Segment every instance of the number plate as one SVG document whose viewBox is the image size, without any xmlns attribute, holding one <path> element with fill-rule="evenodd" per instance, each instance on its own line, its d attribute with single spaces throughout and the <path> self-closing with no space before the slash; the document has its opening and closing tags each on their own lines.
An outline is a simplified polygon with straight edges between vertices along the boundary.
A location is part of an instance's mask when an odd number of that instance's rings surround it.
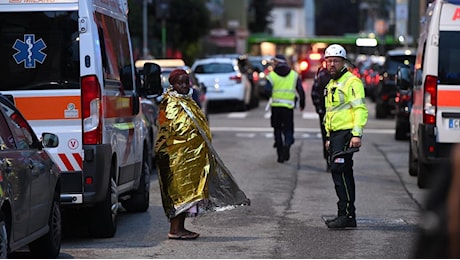
<svg viewBox="0 0 460 260">
<path fill-rule="evenodd" d="M 460 119 L 449 119 L 449 128 L 452 129 L 460 129 Z"/>
</svg>

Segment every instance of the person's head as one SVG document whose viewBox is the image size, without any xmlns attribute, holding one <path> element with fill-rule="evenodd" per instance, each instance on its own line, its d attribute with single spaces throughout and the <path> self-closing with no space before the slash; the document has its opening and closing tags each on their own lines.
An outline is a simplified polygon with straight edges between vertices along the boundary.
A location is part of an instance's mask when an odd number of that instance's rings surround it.
<svg viewBox="0 0 460 260">
<path fill-rule="evenodd" d="M 175 69 L 170 73 L 169 78 L 169 82 L 172 86 L 174 90 L 180 94 L 188 94 L 190 90 L 190 82 L 188 73 L 185 70 L 181 69 Z"/>
<path fill-rule="evenodd" d="M 274 58 L 272 60 L 275 66 L 279 65 L 280 64 L 287 64 L 287 60 L 285 56 L 282 54 L 276 54 Z"/>
<path fill-rule="evenodd" d="M 335 75 L 340 72 L 344 68 L 346 59 L 347 59 L 346 55 L 346 51 L 341 45 L 335 44 L 333 44 L 326 48 L 324 57 L 325 59 L 327 68 L 331 75 Z"/>
</svg>

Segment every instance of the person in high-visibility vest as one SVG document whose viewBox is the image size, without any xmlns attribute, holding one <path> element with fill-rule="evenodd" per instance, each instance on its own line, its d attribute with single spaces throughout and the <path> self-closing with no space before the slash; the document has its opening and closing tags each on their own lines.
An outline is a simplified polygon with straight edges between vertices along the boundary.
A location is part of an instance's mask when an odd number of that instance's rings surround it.
<svg viewBox="0 0 460 260">
<path fill-rule="evenodd" d="M 271 125 L 274 129 L 274 137 L 275 141 L 274 146 L 277 150 L 277 162 L 282 163 L 289 160 L 290 156 L 290 148 L 294 141 L 294 108 L 296 107 L 297 93 L 299 99 L 300 109 L 302 112 L 305 107 L 305 94 L 300 77 L 295 71 L 290 68 L 284 55 L 278 54 L 272 59 L 275 66 L 273 71 L 268 74 L 267 78 L 272 90 L 270 101 L 271 103 Z"/>
<path fill-rule="evenodd" d="M 347 58 L 345 49 L 340 45 L 334 44 L 325 49 L 325 54 L 326 66 L 332 77 L 326 87 L 326 91 L 325 104 L 326 112 L 324 120 L 327 140 L 325 145 L 329 152 L 330 160 L 330 168 L 335 187 L 335 190 L 338 197 L 338 214 L 336 218 L 326 221 L 327 228 L 339 228 L 356 227 L 355 190 L 355 185 L 353 169 L 353 152 L 360 148 L 363 129 L 367 122 L 368 112 L 365 102 L 365 93 L 362 81 L 348 70 L 346 64 Z"/>
</svg>

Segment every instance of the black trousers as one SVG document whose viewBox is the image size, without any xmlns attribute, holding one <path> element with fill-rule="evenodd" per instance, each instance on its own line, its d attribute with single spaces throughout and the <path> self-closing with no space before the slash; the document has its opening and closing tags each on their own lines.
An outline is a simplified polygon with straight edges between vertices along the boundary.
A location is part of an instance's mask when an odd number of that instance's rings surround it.
<svg viewBox="0 0 460 260">
<path fill-rule="evenodd" d="M 280 148 L 284 146 L 291 146 L 294 142 L 294 110 L 284 107 L 272 107 L 271 114 L 271 125 L 274 129 L 275 147 Z"/>
<path fill-rule="evenodd" d="M 338 216 L 350 216 L 355 217 L 355 184 L 353 172 L 353 154 L 346 154 L 334 157 L 334 154 L 347 150 L 352 136 L 351 130 L 341 130 L 341 131 L 330 132 L 330 143 L 329 147 L 330 163 L 330 167 L 333 181 L 335 186 L 335 190 L 338 197 L 337 207 L 338 205 Z"/>
</svg>

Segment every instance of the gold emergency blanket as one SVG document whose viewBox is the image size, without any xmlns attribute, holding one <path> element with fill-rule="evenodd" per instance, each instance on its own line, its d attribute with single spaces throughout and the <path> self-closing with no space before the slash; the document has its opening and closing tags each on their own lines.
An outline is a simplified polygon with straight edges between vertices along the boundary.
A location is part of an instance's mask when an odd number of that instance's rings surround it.
<svg viewBox="0 0 460 260">
<path fill-rule="evenodd" d="M 160 111 L 158 117 L 158 133 L 155 148 L 163 207 L 168 218 L 172 218 L 196 205 L 199 213 L 229 209 L 250 204 L 250 201 L 237 185 L 230 172 L 225 166 L 211 144 L 211 133 L 204 114 L 190 95 L 182 95 L 170 89 L 164 96 L 163 100 L 160 104 Z"/>
</svg>

